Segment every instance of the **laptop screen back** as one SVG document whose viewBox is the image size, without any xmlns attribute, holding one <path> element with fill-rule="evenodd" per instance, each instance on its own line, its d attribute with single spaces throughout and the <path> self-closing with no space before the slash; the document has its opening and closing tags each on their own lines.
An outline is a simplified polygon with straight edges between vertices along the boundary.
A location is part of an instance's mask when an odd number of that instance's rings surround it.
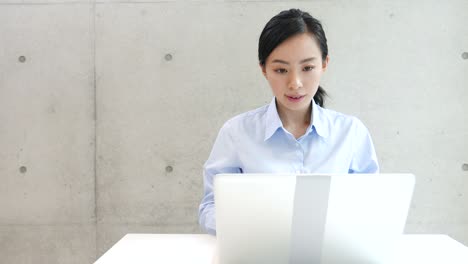
<svg viewBox="0 0 468 264">
<path fill-rule="evenodd" d="M 218 253 L 222 264 L 237 263 L 378 263 L 391 259 L 393 251 L 403 231 L 414 186 L 414 176 L 410 174 L 362 174 L 328 175 L 258 174 L 220 174 L 215 177 L 215 195 Z"/>
</svg>

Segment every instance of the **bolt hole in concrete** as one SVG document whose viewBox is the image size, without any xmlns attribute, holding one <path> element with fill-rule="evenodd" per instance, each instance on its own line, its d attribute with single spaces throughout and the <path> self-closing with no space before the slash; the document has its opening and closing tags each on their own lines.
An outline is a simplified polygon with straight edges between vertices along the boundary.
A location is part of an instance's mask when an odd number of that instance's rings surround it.
<svg viewBox="0 0 468 264">
<path fill-rule="evenodd" d="M 465 162 L 462 166 L 462 170 L 467 171 L 468 171 L 468 164 L 466 163 Z"/>
<path fill-rule="evenodd" d="M 173 57 L 171 54 L 166 54 L 165 57 L 166 62 L 167 61 L 171 61 Z"/>
<path fill-rule="evenodd" d="M 468 60 L 468 52 L 463 52 L 462 54 L 462 58 L 466 60 L 467 58 Z"/>
<path fill-rule="evenodd" d="M 25 166 L 21 166 L 19 169 L 20 172 L 22 173 L 26 173 L 27 172 L 27 168 Z"/>
<path fill-rule="evenodd" d="M 24 63 L 26 61 L 26 57 L 25 56 L 21 56 L 18 58 L 19 62 Z"/>
<path fill-rule="evenodd" d="M 166 168 L 166 172 L 170 173 L 171 172 L 173 171 L 173 167 L 171 166 L 167 166 Z"/>
</svg>

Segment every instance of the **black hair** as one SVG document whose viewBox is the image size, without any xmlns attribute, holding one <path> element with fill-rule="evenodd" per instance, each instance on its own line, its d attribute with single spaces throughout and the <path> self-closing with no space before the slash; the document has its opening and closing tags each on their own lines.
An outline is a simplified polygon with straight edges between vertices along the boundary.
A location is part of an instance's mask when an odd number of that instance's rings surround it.
<svg viewBox="0 0 468 264">
<path fill-rule="evenodd" d="M 260 64 L 264 67 L 268 57 L 275 48 L 287 39 L 295 35 L 303 33 L 311 33 L 315 38 L 320 48 L 322 58 L 323 62 L 328 57 L 328 49 L 326 36 L 321 24 L 320 21 L 311 16 L 309 13 L 296 9 L 289 9 L 281 12 L 277 15 L 270 19 L 264 28 L 259 38 L 258 55 Z M 323 88 L 320 85 L 314 97 L 315 102 L 322 107 L 324 106 L 324 99 L 327 94 Z"/>
</svg>

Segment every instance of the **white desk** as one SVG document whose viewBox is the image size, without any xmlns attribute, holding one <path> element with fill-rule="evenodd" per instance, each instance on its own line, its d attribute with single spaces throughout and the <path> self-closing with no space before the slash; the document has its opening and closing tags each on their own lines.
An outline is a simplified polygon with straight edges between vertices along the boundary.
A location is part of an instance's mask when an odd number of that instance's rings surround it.
<svg viewBox="0 0 468 264">
<path fill-rule="evenodd" d="M 94 264 L 125 264 L 129 263 L 136 264 L 157 263 L 172 264 L 177 263 L 210 264 L 215 262 L 215 248 L 216 240 L 215 236 L 195 234 L 127 234 L 100 258 Z M 468 264 L 468 247 L 465 246 L 446 235 L 404 235 L 402 241 L 397 259 L 397 264 L 414 264 L 418 263 L 431 264 Z"/>
</svg>

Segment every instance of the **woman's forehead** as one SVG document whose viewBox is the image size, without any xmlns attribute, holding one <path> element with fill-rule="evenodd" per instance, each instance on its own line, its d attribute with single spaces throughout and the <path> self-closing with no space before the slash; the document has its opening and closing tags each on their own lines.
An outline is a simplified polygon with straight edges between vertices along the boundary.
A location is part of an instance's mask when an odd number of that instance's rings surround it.
<svg viewBox="0 0 468 264">
<path fill-rule="evenodd" d="M 312 34 L 307 33 L 303 33 L 289 38 L 283 42 L 275 48 L 267 59 L 270 63 L 274 62 L 285 63 L 283 62 L 292 63 L 301 63 L 313 61 L 317 60 L 321 58 L 321 52 L 318 44 L 315 38 Z"/>
</svg>

